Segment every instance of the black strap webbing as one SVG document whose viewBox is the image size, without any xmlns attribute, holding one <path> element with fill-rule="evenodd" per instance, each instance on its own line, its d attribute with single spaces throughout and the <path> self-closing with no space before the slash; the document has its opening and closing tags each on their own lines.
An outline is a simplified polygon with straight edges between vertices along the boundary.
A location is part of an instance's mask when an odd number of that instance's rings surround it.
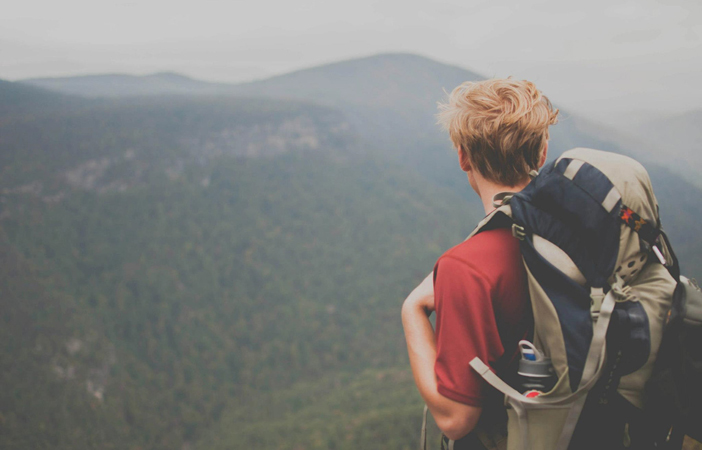
<svg viewBox="0 0 702 450">
<path fill-rule="evenodd" d="M 655 245 L 660 233 L 659 229 L 639 216 L 637 213 L 627 206 L 622 204 L 619 216 L 620 220 L 633 230 L 637 232 L 640 237 L 652 246 Z"/>
</svg>

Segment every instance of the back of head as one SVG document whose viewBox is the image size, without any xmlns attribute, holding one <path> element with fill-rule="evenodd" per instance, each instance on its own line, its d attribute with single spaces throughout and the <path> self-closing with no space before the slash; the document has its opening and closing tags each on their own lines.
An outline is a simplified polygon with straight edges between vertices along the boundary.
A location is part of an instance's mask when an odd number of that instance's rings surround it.
<svg viewBox="0 0 702 450">
<path fill-rule="evenodd" d="M 472 165 L 487 180 L 506 186 L 515 186 L 526 179 L 530 171 L 538 169 L 542 153 L 549 138 L 548 127 L 557 122 L 558 110 L 554 110 L 550 102 L 531 82 L 508 79 L 489 79 L 481 82 L 466 82 L 454 89 L 446 103 L 439 106 L 439 121 L 449 133 L 454 146 L 461 151 L 467 152 Z"/>
</svg>

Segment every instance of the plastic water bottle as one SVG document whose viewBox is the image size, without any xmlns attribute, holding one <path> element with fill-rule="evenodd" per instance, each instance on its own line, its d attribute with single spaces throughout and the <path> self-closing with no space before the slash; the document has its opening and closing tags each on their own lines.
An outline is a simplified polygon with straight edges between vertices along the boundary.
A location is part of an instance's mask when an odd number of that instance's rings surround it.
<svg viewBox="0 0 702 450">
<path fill-rule="evenodd" d="M 524 340 L 519 342 L 519 346 L 521 353 L 521 358 L 519 362 L 518 374 L 522 377 L 522 392 L 526 397 L 531 398 L 535 397 L 549 391 L 555 386 L 557 379 L 555 372 L 550 359 L 542 354 L 531 342 Z"/>
</svg>

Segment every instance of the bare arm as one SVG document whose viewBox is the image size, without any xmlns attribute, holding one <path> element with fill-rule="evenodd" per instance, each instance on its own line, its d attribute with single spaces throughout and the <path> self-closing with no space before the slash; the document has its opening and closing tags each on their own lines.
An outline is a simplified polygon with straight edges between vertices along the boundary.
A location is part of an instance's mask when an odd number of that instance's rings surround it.
<svg viewBox="0 0 702 450">
<path fill-rule="evenodd" d="M 428 406 L 437 424 L 447 437 L 454 440 L 461 438 L 470 432 L 475 426 L 481 413 L 481 408 L 460 403 L 443 396 L 438 391 L 434 367 L 436 360 L 436 344 L 434 331 L 428 317 L 434 310 L 433 274 L 431 272 L 410 294 L 405 301 L 402 308 L 402 319 L 408 350 L 410 362 L 415 382 L 422 397 Z"/>
</svg>

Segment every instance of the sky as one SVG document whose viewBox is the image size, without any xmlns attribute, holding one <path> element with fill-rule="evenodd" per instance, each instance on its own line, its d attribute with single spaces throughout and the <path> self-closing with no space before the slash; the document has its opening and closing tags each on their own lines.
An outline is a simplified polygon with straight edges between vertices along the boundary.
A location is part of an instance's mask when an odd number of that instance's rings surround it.
<svg viewBox="0 0 702 450">
<path fill-rule="evenodd" d="M 489 76 L 510 76 L 532 80 L 555 102 L 595 119 L 626 118 L 632 120 L 657 114 L 669 114 L 702 108 L 702 92 L 698 80 L 702 79 L 702 0 L 593 0 L 577 2 L 561 0 L 437 0 L 433 1 L 397 0 L 357 0 L 353 2 L 328 0 L 189 1 L 175 0 L 0 0 L 0 79 L 17 80 L 25 78 L 104 73 L 145 74 L 170 70 L 203 80 L 233 82 L 252 80 L 335 61 L 387 52 L 411 52 Z"/>
</svg>

